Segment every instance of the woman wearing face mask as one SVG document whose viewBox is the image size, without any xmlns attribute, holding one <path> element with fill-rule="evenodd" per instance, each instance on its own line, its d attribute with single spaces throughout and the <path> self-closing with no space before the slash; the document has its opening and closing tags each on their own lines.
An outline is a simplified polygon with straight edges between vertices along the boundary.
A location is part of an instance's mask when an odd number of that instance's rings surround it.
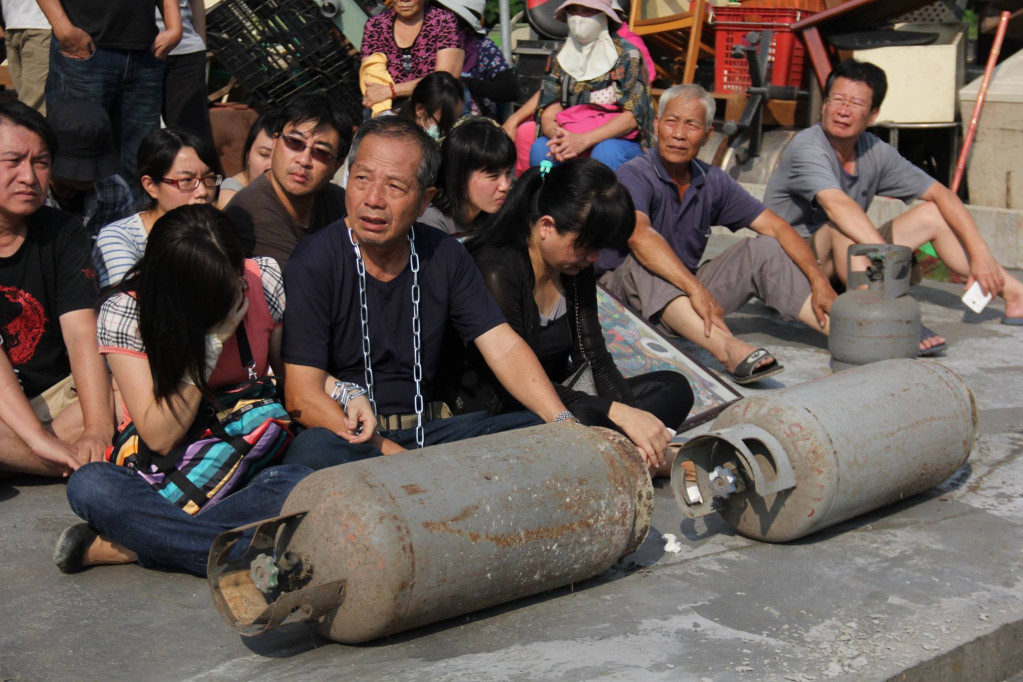
<svg viewBox="0 0 1023 682">
<path fill-rule="evenodd" d="M 545 174 L 532 168 L 517 181 L 499 214 L 466 245 L 508 322 L 536 354 L 567 408 L 585 425 L 612 427 L 624 433 L 639 447 L 652 470 L 665 464 L 664 453 L 671 436 L 665 426 L 678 427 L 693 405 L 693 394 L 687 379 L 678 372 L 661 371 L 624 379 L 607 349 L 598 317 L 594 265 L 601 249 L 625 243 L 635 224 L 633 200 L 609 168 L 591 159 L 573 159 Z M 522 408 L 500 387 L 478 353 L 470 349 L 457 403 L 468 410 L 485 408 L 498 413 Z M 593 390 L 582 392 L 561 384 L 587 364 Z"/>
<path fill-rule="evenodd" d="M 171 209 L 188 204 L 212 204 L 216 198 L 217 190 L 223 179 L 219 158 L 210 144 L 187 132 L 161 128 L 147 135 L 140 144 L 137 163 L 139 182 L 147 199 L 146 208 L 140 212 L 105 226 L 99 232 L 92 255 L 100 287 L 105 288 L 118 284 L 129 270 L 142 256 L 148 236 L 156 221 Z"/>
<path fill-rule="evenodd" d="M 608 0 L 569 0 L 558 8 L 555 17 L 568 23 L 569 36 L 562 48 L 553 60 L 541 86 L 536 116 L 539 135 L 530 150 L 530 166 L 536 166 L 546 159 L 556 163 L 588 155 L 613 169 L 639 154 L 652 140 L 653 113 L 645 64 L 640 50 L 610 33 L 622 22 Z"/>
<path fill-rule="evenodd" d="M 515 147 L 497 123 L 488 118 L 474 117 L 462 119 L 445 138 L 441 148 L 441 164 L 437 185 L 437 194 L 419 222 L 436 227 L 450 234 L 468 234 L 499 210 L 506 198 L 513 181 L 513 167 L 515 160 Z"/>
<path fill-rule="evenodd" d="M 446 72 L 435 72 L 423 78 L 416 87 L 409 99 L 400 110 L 399 116 L 415 123 L 425 130 L 433 139 L 438 140 L 446 135 L 461 115 L 464 103 L 462 86 L 458 80 Z"/>
</svg>

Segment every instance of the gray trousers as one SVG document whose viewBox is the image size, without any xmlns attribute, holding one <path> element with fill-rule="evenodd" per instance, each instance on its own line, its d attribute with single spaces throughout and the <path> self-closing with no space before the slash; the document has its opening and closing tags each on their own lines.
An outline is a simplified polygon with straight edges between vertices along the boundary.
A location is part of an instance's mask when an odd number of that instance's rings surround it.
<svg viewBox="0 0 1023 682">
<path fill-rule="evenodd" d="M 812 290 L 806 277 L 784 251 L 776 239 L 764 236 L 757 236 L 735 244 L 718 257 L 702 265 L 697 272 L 697 279 L 705 286 L 727 315 L 737 310 L 755 295 L 787 319 L 796 319 L 799 311 Z M 620 267 L 601 276 L 600 281 L 613 295 L 624 301 L 665 332 L 674 333 L 659 320 L 667 304 L 686 293 L 646 269 L 630 254 Z"/>
</svg>

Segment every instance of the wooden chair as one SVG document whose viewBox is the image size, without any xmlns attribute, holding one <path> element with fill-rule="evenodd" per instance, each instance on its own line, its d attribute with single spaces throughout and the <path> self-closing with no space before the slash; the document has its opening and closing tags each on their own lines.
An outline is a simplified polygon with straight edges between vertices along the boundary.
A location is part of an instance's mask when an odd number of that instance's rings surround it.
<svg viewBox="0 0 1023 682">
<path fill-rule="evenodd" d="M 683 83 L 692 83 L 700 50 L 713 56 L 714 48 L 701 42 L 703 28 L 708 16 L 705 0 L 691 0 L 690 11 L 671 15 L 651 18 L 643 18 L 643 0 L 633 0 L 630 10 L 629 27 L 636 34 L 658 43 L 672 52 L 680 53 L 685 48 L 685 60 L 683 76 Z M 658 66 L 658 75 L 671 80 L 671 75 Z M 681 31 L 689 31 L 688 44 L 682 35 Z"/>
</svg>

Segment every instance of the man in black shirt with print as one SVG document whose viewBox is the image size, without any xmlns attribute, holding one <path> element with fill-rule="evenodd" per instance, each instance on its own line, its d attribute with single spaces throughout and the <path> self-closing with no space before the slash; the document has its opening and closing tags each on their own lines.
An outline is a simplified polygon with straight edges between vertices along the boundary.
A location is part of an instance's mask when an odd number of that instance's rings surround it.
<svg viewBox="0 0 1023 682">
<path fill-rule="evenodd" d="M 114 431 L 113 404 L 108 376 L 97 346 L 95 303 L 99 292 L 90 256 L 91 244 L 83 225 L 71 215 L 44 205 L 56 137 L 41 114 L 18 102 L 0 103 L 0 337 L 0 473 L 19 472 L 53 476 L 66 475 L 82 464 L 102 459 Z"/>
</svg>

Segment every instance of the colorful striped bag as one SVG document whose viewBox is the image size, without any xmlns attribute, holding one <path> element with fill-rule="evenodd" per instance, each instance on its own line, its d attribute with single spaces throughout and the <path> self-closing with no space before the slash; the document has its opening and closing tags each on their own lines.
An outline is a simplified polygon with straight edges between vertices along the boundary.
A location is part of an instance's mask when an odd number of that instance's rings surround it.
<svg viewBox="0 0 1023 682">
<path fill-rule="evenodd" d="M 111 463 L 132 468 L 160 494 L 189 514 L 196 514 L 243 486 L 256 473 L 279 460 L 292 440 L 290 429 L 291 419 L 277 398 L 276 387 L 272 378 L 264 376 L 216 393 L 216 407 L 204 399 L 194 422 L 187 442 L 163 456 L 150 450 L 140 438 L 133 422 L 129 422 L 120 429 L 107 456 Z M 240 356 L 247 369 L 255 367 L 242 324 L 238 330 Z"/>
</svg>

